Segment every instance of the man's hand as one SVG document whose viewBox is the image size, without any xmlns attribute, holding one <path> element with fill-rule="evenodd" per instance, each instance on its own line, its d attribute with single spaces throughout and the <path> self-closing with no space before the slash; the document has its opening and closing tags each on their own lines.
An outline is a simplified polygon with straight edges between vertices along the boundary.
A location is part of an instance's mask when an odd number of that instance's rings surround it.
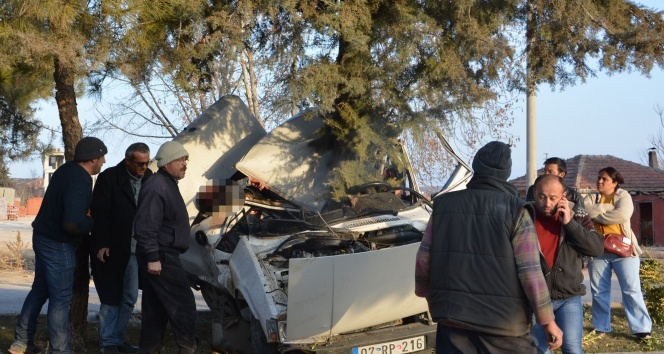
<svg viewBox="0 0 664 354">
<path fill-rule="evenodd" d="M 551 321 L 547 325 L 542 325 L 549 340 L 548 344 L 552 351 L 560 348 L 563 342 L 563 333 L 561 329 L 556 325 L 555 321 Z"/>
<path fill-rule="evenodd" d="M 267 185 L 262 181 L 258 179 L 251 177 L 249 177 L 249 181 L 251 185 L 259 189 L 260 190 L 268 189 Z"/>
<path fill-rule="evenodd" d="M 151 274 L 156 275 L 160 275 L 161 269 L 161 265 L 160 261 L 157 261 L 153 262 L 149 262 L 147 263 L 148 273 Z"/>
<path fill-rule="evenodd" d="M 562 225 L 567 225 L 570 221 L 572 217 L 571 210 L 570 211 L 568 200 L 564 197 L 558 201 L 557 207 L 557 211 L 556 215 L 557 215 L 559 221 L 560 221 L 564 224 Z"/>
<path fill-rule="evenodd" d="M 98 260 L 102 262 L 103 264 L 106 261 L 104 257 L 108 258 L 110 254 L 110 248 L 102 248 L 98 251 L 97 256 Z"/>
<path fill-rule="evenodd" d="M 575 215 L 574 219 L 578 221 L 582 226 L 583 227 L 589 230 L 594 230 L 594 224 L 593 222 L 588 215 L 579 216 Z"/>
</svg>

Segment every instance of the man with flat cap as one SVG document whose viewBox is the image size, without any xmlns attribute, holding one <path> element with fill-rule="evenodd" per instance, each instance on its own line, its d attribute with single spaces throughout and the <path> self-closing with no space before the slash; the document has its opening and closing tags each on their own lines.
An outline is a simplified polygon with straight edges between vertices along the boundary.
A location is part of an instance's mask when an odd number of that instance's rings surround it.
<svg viewBox="0 0 664 354">
<path fill-rule="evenodd" d="M 427 299 L 431 315 L 437 324 L 436 349 L 438 353 L 537 353 L 529 335 L 533 311 L 538 324 L 543 324 L 551 348 L 556 349 L 562 344 L 562 333 L 555 322 L 546 283 L 540 268 L 537 236 L 532 218 L 533 208 L 519 197 L 515 188 L 507 182 L 511 172 L 511 146 L 495 140 L 482 147 L 475 156 L 472 164 L 474 175 L 467 185 L 467 189 L 440 195 L 434 199 L 434 208 L 417 255 L 416 270 L 416 294 Z"/>
<path fill-rule="evenodd" d="M 161 349 L 167 323 L 170 324 L 180 354 L 192 354 L 196 352 L 195 326 L 196 316 L 196 306 L 193 292 L 189 285 L 186 272 L 180 262 L 179 255 L 188 250 L 190 229 L 188 212 L 177 183 L 185 176 L 189 154 L 180 142 L 168 141 L 160 147 L 155 157 L 159 170 L 141 187 L 134 224 L 134 236 L 137 242 L 136 255 L 143 287 L 142 300 L 142 319 L 138 353 L 158 353 Z"/>
<path fill-rule="evenodd" d="M 50 353 L 71 353 L 69 318 L 74 273 L 76 262 L 75 252 L 83 237 L 87 236 L 94 226 L 89 211 L 92 199 L 92 175 L 98 174 L 105 161 L 104 155 L 109 151 L 100 139 L 93 137 L 85 137 L 78 142 L 75 148 L 74 161 L 68 161 L 56 170 L 48 186 L 38 213 L 33 223 L 33 247 L 35 255 L 35 275 L 32 287 L 25 300 L 16 324 L 14 340 L 8 351 L 13 354 L 41 352 L 39 348 L 35 347 L 34 338 L 37 325 L 37 318 L 45 302 L 49 301 L 47 316 Z"/>
</svg>

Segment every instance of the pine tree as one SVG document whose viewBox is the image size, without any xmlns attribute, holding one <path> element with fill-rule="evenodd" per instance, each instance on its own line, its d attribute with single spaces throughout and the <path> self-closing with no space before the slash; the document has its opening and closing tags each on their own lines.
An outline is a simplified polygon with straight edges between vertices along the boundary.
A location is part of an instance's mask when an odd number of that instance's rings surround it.
<svg viewBox="0 0 664 354">
<path fill-rule="evenodd" d="M 59 114 L 66 160 L 73 160 L 75 144 L 81 139 L 83 134 L 78 115 L 76 98 L 82 91 L 83 80 L 94 65 L 103 59 L 108 49 L 107 44 L 112 36 L 112 22 L 105 20 L 111 15 L 110 11 L 121 11 L 120 2 L 68 0 L 64 1 L 46 0 L 0 0 L 0 54 L 3 70 L 24 71 L 38 79 L 25 83 L 36 85 L 32 89 L 38 92 L 55 89 L 55 98 Z M 89 281 L 87 248 L 84 243 L 77 252 L 77 264 L 74 282 L 74 293 L 70 316 L 74 341 L 82 340 L 87 323 L 87 305 Z M 36 100 L 45 96 L 37 95 L 29 97 Z"/>
</svg>

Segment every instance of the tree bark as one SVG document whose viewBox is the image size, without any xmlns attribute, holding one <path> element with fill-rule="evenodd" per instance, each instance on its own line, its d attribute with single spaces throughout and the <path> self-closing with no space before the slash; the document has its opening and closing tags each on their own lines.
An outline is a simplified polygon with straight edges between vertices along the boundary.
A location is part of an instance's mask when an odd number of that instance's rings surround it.
<svg viewBox="0 0 664 354">
<path fill-rule="evenodd" d="M 54 62 L 54 78 L 56 91 L 55 96 L 62 128 L 63 141 L 65 150 L 65 160 L 73 161 L 76 143 L 82 138 L 82 128 L 78 116 L 75 89 L 75 77 L 72 68 L 55 57 Z M 76 266 L 74 276 L 72 301 L 70 311 L 70 323 L 73 345 L 83 343 L 87 326 L 87 321 L 89 286 L 90 279 L 87 238 L 83 238 L 83 241 L 76 252 Z"/>
<path fill-rule="evenodd" d="M 65 160 L 72 161 L 74 157 L 75 146 L 82 137 L 82 130 L 78 115 L 76 97 L 74 83 L 75 85 L 75 77 L 72 68 L 62 62 L 57 58 L 53 60 L 55 65 L 54 78 L 56 91 L 55 96 L 62 128 L 63 141 L 65 152 Z"/>
</svg>

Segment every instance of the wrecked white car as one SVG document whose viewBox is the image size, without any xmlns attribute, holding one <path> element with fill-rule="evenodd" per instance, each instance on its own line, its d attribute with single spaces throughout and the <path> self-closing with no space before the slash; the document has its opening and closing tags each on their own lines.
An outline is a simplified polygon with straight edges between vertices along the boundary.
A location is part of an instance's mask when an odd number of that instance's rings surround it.
<svg viewBox="0 0 664 354">
<path fill-rule="evenodd" d="M 412 173 L 404 172 L 401 185 L 395 187 L 381 180 L 351 188 L 348 202 L 332 202 L 325 179 L 335 162 L 333 152 L 315 143 L 324 121 L 314 113 L 301 114 L 267 133 L 237 97 L 226 96 L 211 107 L 174 139 L 184 144 L 190 155 L 187 175 L 180 185 L 192 221 L 191 246 L 180 258 L 191 279 L 192 287 L 199 289 L 220 323 L 214 325 L 214 349 L 224 352 L 274 353 L 296 351 L 311 353 L 393 353 L 430 352 L 435 345 L 436 326 L 429 319 L 426 301 L 414 295 L 414 272 L 415 256 L 432 209 L 429 201 L 420 193 Z M 228 179 L 238 180 L 246 197 L 218 222 L 197 208 L 197 194 L 201 188 Z M 467 168 L 459 168 L 447 188 L 464 185 L 470 174 Z M 259 188 L 246 180 L 262 182 Z M 387 169 L 378 166 L 378 176 Z"/>
</svg>

